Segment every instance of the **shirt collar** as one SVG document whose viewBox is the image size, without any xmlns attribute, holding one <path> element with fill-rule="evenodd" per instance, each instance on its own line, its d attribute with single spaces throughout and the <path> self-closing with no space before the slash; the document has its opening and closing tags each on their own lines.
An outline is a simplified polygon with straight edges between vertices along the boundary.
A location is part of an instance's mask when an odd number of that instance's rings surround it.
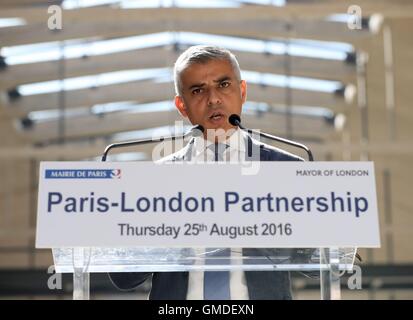
<svg viewBox="0 0 413 320">
<path fill-rule="evenodd" d="M 239 129 L 236 129 L 234 133 L 224 142 L 222 142 L 226 144 L 230 147 L 225 151 L 228 152 L 231 150 L 237 150 L 235 151 L 245 152 L 246 148 L 246 133 Z M 195 138 L 194 142 L 194 146 L 195 156 L 197 156 L 202 153 L 207 151 L 206 150 L 213 142 L 204 139 L 203 136 L 199 136 Z"/>
</svg>

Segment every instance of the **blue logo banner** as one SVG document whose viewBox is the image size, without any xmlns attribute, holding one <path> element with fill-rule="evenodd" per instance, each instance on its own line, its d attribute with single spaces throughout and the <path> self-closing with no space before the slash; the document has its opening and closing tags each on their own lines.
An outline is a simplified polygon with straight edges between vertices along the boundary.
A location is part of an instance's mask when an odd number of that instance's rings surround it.
<svg viewBox="0 0 413 320">
<path fill-rule="evenodd" d="M 47 169 L 45 172 L 45 178 L 48 179 L 121 179 L 121 169 L 78 169 L 72 170 L 74 169 Z"/>
</svg>

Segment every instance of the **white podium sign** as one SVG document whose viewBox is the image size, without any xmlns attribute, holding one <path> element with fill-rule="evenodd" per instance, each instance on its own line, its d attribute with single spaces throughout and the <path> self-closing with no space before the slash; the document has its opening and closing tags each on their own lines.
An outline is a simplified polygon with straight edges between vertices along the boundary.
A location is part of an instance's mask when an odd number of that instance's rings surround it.
<svg viewBox="0 0 413 320">
<path fill-rule="evenodd" d="M 40 168 L 36 244 L 36 248 L 91 247 L 259 247 L 379 247 L 380 243 L 375 181 L 373 162 L 262 162 L 256 175 L 242 175 L 242 165 L 221 163 L 203 164 L 177 163 L 173 164 L 155 164 L 150 162 L 42 162 Z"/>
</svg>

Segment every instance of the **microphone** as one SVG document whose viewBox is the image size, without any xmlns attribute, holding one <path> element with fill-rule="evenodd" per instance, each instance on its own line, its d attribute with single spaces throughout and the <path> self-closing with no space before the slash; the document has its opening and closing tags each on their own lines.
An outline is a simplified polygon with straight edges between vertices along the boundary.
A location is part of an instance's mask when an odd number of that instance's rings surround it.
<svg viewBox="0 0 413 320">
<path fill-rule="evenodd" d="M 245 131 L 249 133 L 253 133 L 259 135 L 268 139 L 284 143 L 293 146 L 303 149 L 307 152 L 309 160 L 310 161 L 314 161 L 312 153 L 310 149 L 306 146 L 300 143 L 283 138 L 272 135 L 243 127 L 241 124 L 241 120 L 239 116 L 236 114 L 232 114 L 229 118 L 228 120 L 231 125 L 236 126 Z"/>
<path fill-rule="evenodd" d="M 106 161 L 107 156 L 110 150 L 117 148 L 127 147 L 137 145 L 141 145 L 149 143 L 168 141 L 172 140 L 173 141 L 177 139 L 183 139 L 189 136 L 197 137 L 202 135 L 204 131 L 204 130 L 203 126 L 199 125 L 195 125 L 188 131 L 185 134 L 176 136 L 161 137 L 153 139 L 136 140 L 132 141 L 116 143 L 111 144 L 107 146 L 106 147 L 102 156 L 101 162 L 102 160 L 102 162 Z"/>
</svg>

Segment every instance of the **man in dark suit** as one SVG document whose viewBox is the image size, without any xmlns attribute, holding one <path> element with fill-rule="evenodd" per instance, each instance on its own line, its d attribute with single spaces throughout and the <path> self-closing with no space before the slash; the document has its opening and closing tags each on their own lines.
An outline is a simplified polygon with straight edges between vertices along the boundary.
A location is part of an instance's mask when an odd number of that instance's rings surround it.
<svg viewBox="0 0 413 320">
<path fill-rule="evenodd" d="M 192 124 L 202 125 L 205 130 L 204 136 L 194 138 L 181 150 L 165 158 L 160 162 L 167 162 L 186 161 L 190 162 L 217 161 L 225 161 L 224 158 L 235 158 L 239 161 L 303 161 L 299 157 L 260 142 L 232 126 L 228 121 L 229 116 L 233 114 L 240 115 L 247 95 L 246 81 L 242 80 L 238 63 L 234 55 L 227 50 L 212 46 L 194 46 L 186 50 L 176 61 L 174 71 L 174 79 L 176 92 L 175 105 L 183 117 L 188 118 Z M 192 276 L 193 272 L 164 272 L 162 273 L 113 273 L 109 275 L 115 286 L 122 290 L 132 290 L 152 276 L 152 288 L 149 299 L 203 299 L 197 286 L 203 286 L 198 277 Z M 246 271 L 231 278 L 232 284 L 229 299 L 291 299 L 290 276 L 288 272 L 263 271 Z M 260 256 L 267 255 L 272 249 L 251 249 L 242 249 L 243 256 Z M 226 145 L 223 151 L 219 156 L 216 150 L 218 145 Z"/>
</svg>

